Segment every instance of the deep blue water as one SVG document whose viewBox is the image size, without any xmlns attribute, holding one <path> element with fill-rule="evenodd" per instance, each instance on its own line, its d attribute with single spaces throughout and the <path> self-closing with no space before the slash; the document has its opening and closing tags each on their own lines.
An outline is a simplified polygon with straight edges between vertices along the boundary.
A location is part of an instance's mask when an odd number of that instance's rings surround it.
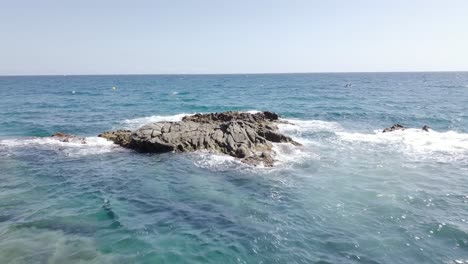
<svg viewBox="0 0 468 264">
<path fill-rule="evenodd" d="M 0 263 L 468 263 L 468 73 L 355 73 L 349 74 L 205 75 L 78 76 L 0 77 Z M 147 155 L 124 150 L 94 136 L 101 132 L 119 128 L 135 128 L 148 122 L 180 119 L 182 115 L 200 112 L 218 112 L 228 110 L 250 111 L 263 110 L 275 111 L 296 125 L 282 125 L 281 130 L 304 144 L 303 148 L 280 144 L 276 146 L 278 162 L 273 169 L 248 167 L 230 158 L 206 153 Z M 88 144 L 58 142 L 46 137 L 57 131 L 86 136 Z M 381 129 L 398 122 L 411 129 L 382 134 Z M 433 129 L 426 133 L 419 128 L 427 124 Z"/>
</svg>

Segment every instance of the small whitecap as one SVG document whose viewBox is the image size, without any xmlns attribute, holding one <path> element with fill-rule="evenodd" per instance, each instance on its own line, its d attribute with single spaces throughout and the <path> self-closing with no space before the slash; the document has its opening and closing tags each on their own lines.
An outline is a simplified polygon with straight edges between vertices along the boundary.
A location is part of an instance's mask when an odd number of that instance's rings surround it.
<svg viewBox="0 0 468 264">
<path fill-rule="evenodd" d="M 247 110 L 249 111 L 245 111 L 245 113 L 256 114 L 262 112 L 258 110 Z"/>
</svg>

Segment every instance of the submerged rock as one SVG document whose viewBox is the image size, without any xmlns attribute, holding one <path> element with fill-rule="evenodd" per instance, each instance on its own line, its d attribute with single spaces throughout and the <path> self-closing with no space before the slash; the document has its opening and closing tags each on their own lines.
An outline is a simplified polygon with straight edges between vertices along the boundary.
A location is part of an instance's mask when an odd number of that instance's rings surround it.
<svg viewBox="0 0 468 264">
<path fill-rule="evenodd" d="M 393 126 L 386 128 L 382 131 L 383 133 L 388 132 L 390 132 L 398 130 L 403 130 L 407 128 L 399 124 L 394 124 Z M 431 128 L 427 125 L 424 125 L 422 128 L 423 131 L 429 132 Z"/>
<path fill-rule="evenodd" d="M 55 133 L 51 135 L 51 137 L 58 140 L 62 142 L 79 142 L 82 144 L 86 144 L 86 139 L 82 137 L 80 137 L 73 135 L 67 134 L 60 132 L 55 132 Z"/>
<path fill-rule="evenodd" d="M 274 161 L 273 156 L 272 143 L 290 143 L 298 146 L 300 144 L 289 137 L 279 133 L 277 125 L 280 121 L 277 113 L 267 112 L 250 113 L 238 112 L 223 112 L 221 113 L 199 114 L 183 117 L 182 121 L 176 122 L 159 122 L 148 124 L 134 131 L 126 130 L 120 130 L 102 133 L 98 136 L 105 138 L 125 147 L 141 152 L 160 153 L 173 151 L 178 152 L 190 152 L 200 150 L 205 150 L 213 152 L 226 154 L 240 159 L 247 164 L 258 165 L 262 163 L 266 166 L 273 166 Z"/>
<path fill-rule="evenodd" d="M 382 131 L 383 133 L 390 132 L 398 130 L 404 130 L 405 128 L 405 127 L 399 124 L 394 124 L 393 126 L 386 128 Z"/>
</svg>

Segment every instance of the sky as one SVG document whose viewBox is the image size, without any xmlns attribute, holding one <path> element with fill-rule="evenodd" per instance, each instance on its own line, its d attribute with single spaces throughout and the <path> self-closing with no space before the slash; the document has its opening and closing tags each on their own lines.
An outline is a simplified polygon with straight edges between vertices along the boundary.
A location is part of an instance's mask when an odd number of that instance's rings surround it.
<svg viewBox="0 0 468 264">
<path fill-rule="evenodd" d="M 82 0 L 78 1 L 60 0 L 0 0 L 0 75 L 120 74 L 170 74 L 318 72 L 462 71 L 468 71 L 468 0 L 461 0 L 274 0 L 235 0 L 230 1 L 212 0 L 133 0 Z"/>
</svg>

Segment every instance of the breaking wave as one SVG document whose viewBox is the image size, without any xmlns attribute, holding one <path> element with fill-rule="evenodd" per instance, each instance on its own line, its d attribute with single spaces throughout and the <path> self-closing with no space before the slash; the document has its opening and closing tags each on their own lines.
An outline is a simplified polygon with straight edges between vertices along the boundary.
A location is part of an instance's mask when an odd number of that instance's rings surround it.
<svg viewBox="0 0 468 264">
<path fill-rule="evenodd" d="M 360 133 L 338 132 L 336 133 L 341 139 L 346 141 L 363 142 L 381 144 L 402 145 L 407 150 L 419 153 L 428 153 L 437 152 L 454 154 L 459 153 L 468 152 L 468 134 L 460 133 L 454 131 L 440 132 L 431 130 L 427 132 L 420 129 L 407 129 L 384 133 L 379 130 L 372 133 Z"/>
<path fill-rule="evenodd" d="M 378 146 L 385 148 L 402 152 L 407 155 L 419 158 L 434 158 L 439 161 L 448 162 L 455 160 L 465 159 L 468 154 L 468 134 L 453 131 L 439 132 L 433 130 L 425 131 L 413 128 L 386 133 L 382 133 L 382 128 L 369 133 L 357 132 L 346 130 L 338 123 L 318 120 L 296 120 L 288 119 L 289 124 L 281 124 L 279 127 L 281 132 L 290 136 L 304 145 L 306 150 L 305 153 L 295 150 L 292 155 L 284 155 L 286 159 L 294 161 L 298 158 L 313 157 L 314 153 L 309 150 L 312 148 L 326 145 L 335 149 L 343 149 L 343 143 L 350 142 L 352 146 L 346 145 L 349 147 L 358 148 L 362 151 L 372 151 Z M 324 133 L 328 136 L 316 136 Z"/>
<path fill-rule="evenodd" d="M 4 149 L 8 150 L 22 148 L 40 148 L 46 150 L 52 150 L 59 151 L 68 156 L 78 156 L 93 155 L 107 153 L 118 150 L 123 150 L 122 148 L 112 142 L 100 137 L 88 137 L 81 139 L 73 139 L 68 142 L 64 142 L 51 137 L 45 138 L 34 138 L 20 139 L 20 138 L 0 140 L 0 149 Z"/>
<path fill-rule="evenodd" d="M 151 116 L 132 119 L 128 119 L 121 122 L 119 126 L 120 129 L 132 129 L 130 130 L 136 129 L 142 126 L 150 123 L 167 121 L 168 122 L 174 122 L 181 121 L 183 117 L 189 115 L 194 115 L 192 114 L 182 113 L 180 114 L 163 116 L 161 115 L 157 115 Z"/>
</svg>

